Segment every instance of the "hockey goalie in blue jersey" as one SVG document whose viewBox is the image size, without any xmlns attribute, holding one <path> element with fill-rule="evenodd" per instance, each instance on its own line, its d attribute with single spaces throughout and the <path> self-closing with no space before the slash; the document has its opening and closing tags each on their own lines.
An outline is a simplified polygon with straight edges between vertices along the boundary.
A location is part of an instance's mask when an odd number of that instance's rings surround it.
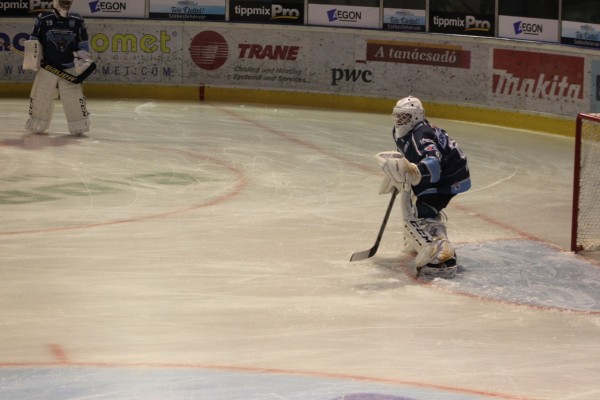
<svg viewBox="0 0 600 400">
<path fill-rule="evenodd" d="M 53 0 L 53 7 L 51 11 L 46 11 L 38 14 L 33 30 L 28 40 L 24 42 L 25 48 L 23 66 L 26 70 L 37 71 L 30 95 L 29 117 L 25 128 L 32 133 L 46 133 L 52 119 L 55 99 L 60 98 L 67 121 L 70 134 L 80 136 L 89 131 L 89 116 L 81 83 L 75 83 L 65 80 L 43 68 L 39 65 L 48 65 L 73 75 L 79 75 L 92 64 L 90 55 L 87 29 L 83 18 L 78 14 L 69 12 L 73 0 Z"/>
<path fill-rule="evenodd" d="M 466 191 L 471 187 L 470 175 L 466 156 L 455 141 L 442 129 L 433 125 L 427 121 L 421 101 L 417 98 L 410 96 L 398 101 L 393 109 L 392 116 L 394 123 L 392 134 L 398 151 L 378 152 L 377 157 L 385 175 L 379 192 L 383 194 L 398 190 L 401 195 L 404 217 L 404 241 L 406 250 L 416 253 L 415 263 L 417 276 L 431 278 L 453 278 L 457 272 L 456 253 L 446 233 L 444 210 L 455 195 Z"/>
</svg>

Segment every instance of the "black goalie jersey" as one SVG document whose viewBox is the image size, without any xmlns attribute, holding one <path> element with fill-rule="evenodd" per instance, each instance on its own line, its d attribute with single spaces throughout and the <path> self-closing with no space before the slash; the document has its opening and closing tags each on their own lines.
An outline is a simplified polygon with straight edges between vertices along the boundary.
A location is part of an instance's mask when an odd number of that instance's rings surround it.
<svg viewBox="0 0 600 400">
<path fill-rule="evenodd" d="M 399 152 L 403 154 L 408 161 L 417 165 L 422 175 L 421 183 L 413 187 L 414 194 L 418 195 L 438 193 L 443 194 L 457 194 L 467 190 L 471 187 L 470 176 L 466 157 L 456 142 L 447 135 L 445 130 L 431 125 L 428 121 L 418 123 L 406 136 L 397 137 L 394 127 L 393 135 Z"/>
<path fill-rule="evenodd" d="M 74 67 L 73 51 L 84 50 L 89 51 L 88 35 L 84 20 L 79 14 L 71 13 L 64 17 L 60 16 L 56 11 L 52 10 L 53 11 L 43 12 L 38 15 L 30 39 L 36 39 L 40 42 L 43 49 L 43 62 L 53 66 L 65 68 Z"/>
</svg>

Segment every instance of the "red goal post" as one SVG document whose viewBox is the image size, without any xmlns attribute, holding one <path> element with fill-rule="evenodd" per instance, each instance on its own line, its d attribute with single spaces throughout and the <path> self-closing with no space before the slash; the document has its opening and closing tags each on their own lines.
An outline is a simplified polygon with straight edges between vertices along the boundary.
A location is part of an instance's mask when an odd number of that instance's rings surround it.
<svg viewBox="0 0 600 400">
<path fill-rule="evenodd" d="M 574 161 L 574 172 L 572 222 L 571 251 L 577 252 L 582 251 L 600 251 L 600 114 L 581 113 L 577 115 L 576 124 L 575 148 Z"/>
</svg>

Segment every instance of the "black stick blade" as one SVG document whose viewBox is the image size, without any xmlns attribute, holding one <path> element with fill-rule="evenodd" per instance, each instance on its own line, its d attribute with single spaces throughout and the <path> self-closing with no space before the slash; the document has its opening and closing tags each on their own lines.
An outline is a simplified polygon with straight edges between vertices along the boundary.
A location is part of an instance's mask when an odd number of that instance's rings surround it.
<svg viewBox="0 0 600 400">
<path fill-rule="evenodd" d="M 370 249 L 359 252 L 353 253 L 350 259 L 350 262 L 363 260 L 371 257 L 375 255 L 377 251 L 383 235 L 388 220 L 396 197 L 398 193 L 398 189 L 394 188 L 382 223 L 375 242 L 374 246 Z"/>
</svg>

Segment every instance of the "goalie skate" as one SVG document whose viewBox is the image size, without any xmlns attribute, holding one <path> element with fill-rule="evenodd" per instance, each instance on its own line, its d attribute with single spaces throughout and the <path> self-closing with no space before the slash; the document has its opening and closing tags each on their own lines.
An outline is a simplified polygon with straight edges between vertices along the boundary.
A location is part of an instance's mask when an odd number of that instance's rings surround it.
<svg viewBox="0 0 600 400">
<path fill-rule="evenodd" d="M 415 264 L 418 278 L 432 279 L 437 278 L 451 279 L 455 277 L 457 272 L 456 255 L 453 245 L 446 239 L 441 239 L 435 238 L 431 244 L 423 246 L 417 255 L 415 260 Z"/>
<path fill-rule="evenodd" d="M 453 258 L 445 262 L 437 264 L 427 264 L 417 269 L 417 278 L 428 280 L 431 280 L 437 278 L 447 279 L 451 279 L 455 278 L 458 270 L 456 263 L 456 259 Z"/>
</svg>

